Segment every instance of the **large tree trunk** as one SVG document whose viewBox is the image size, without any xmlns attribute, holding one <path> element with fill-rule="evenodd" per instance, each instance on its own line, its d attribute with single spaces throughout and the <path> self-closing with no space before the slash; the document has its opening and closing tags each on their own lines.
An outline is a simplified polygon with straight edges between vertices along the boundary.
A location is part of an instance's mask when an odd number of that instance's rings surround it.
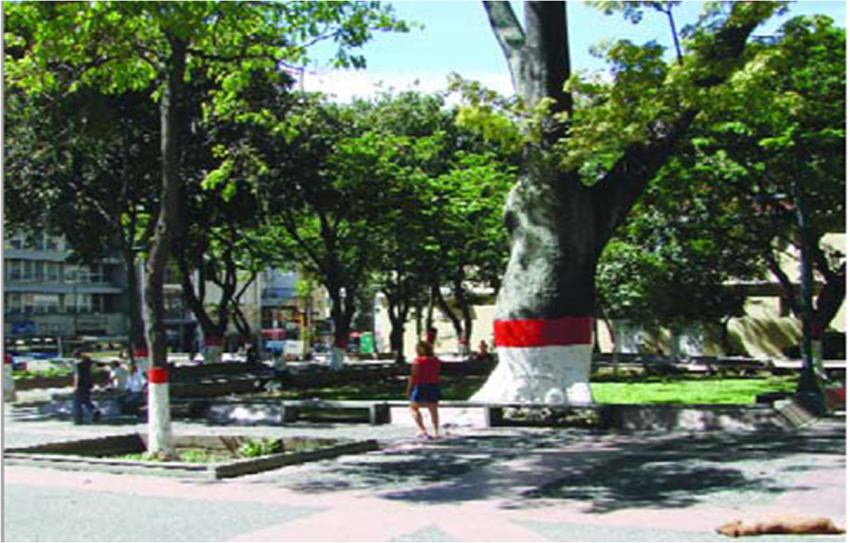
<svg viewBox="0 0 850 543">
<path fill-rule="evenodd" d="M 543 163 L 531 164 L 528 173 L 512 190 L 506 207 L 506 220 L 511 236 L 511 257 L 497 301 L 494 332 L 499 364 L 484 386 L 473 398 L 477 401 L 551 403 L 583 403 L 592 401 L 589 379 L 592 348 L 592 318 L 595 306 L 594 276 L 598 254 L 590 189 L 569 181 L 568 176 Z"/>
<path fill-rule="evenodd" d="M 595 271 L 602 250 L 697 115 L 693 110 L 682 110 L 674 119 L 653 121 L 646 141 L 630 144 L 608 173 L 591 188 L 582 184 L 577 173 L 560 171 L 550 145 L 565 135 L 565 128 L 552 118 L 544 122 L 542 141 L 527 148 L 525 171 L 509 195 L 505 217 L 511 237 L 511 257 L 497 301 L 494 335 L 499 359 L 498 366 L 472 400 L 492 402 L 581 403 L 593 401 L 589 382 L 592 347 L 592 318 L 595 308 Z M 571 113 L 572 99 L 562 88 L 570 75 L 565 2 L 525 2 L 526 30 L 521 27 L 508 2 L 484 2 L 492 28 L 509 64 L 515 89 L 532 109 L 544 98 L 552 99 L 551 111 Z M 705 67 L 695 84 L 705 88 L 725 81 L 744 49 L 748 35 L 774 9 L 768 4 L 736 3 L 726 25 L 717 31 L 714 46 L 703 49 L 698 65 Z"/>
<path fill-rule="evenodd" d="M 180 222 L 179 206 L 181 190 L 177 136 L 186 59 L 186 44 L 178 39 L 171 39 L 172 54 L 161 102 L 162 186 L 161 205 L 154 236 L 150 248 L 146 272 L 146 319 L 150 356 L 148 395 L 148 453 L 172 458 L 175 454 L 171 436 L 171 422 L 170 411 L 163 285 L 171 247 Z"/>
<path fill-rule="evenodd" d="M 474 401 L 539 403 L 592 402 L 589 378 L 592 343 L 591 323 L 595 304 L 594 272 L 598 256 L 592 191 L 580 184 L 574 174 L 561 172 L 542 149 L 563 134 L 562 127 L 549 124 L 541 148 L 528 148 L 525 172 L 511 192 L 506 203 L 505 218 L 511 239 L 511 255 L 497 300 L 494 328 L 494 335 L 499 364 L 485 384 L 473 397 Z M 515 88 L 530 108 L 546 97 L 554 99 L 554 111 L 571 111 L 571 97 L 563 92 L 563 85 L 570 74 L 565 4 L 561 2 L 525 2 L 526 32 L 523 31 L 507 2 L 485 2 L 491 24 L 509 63 Z"/>
</svg>

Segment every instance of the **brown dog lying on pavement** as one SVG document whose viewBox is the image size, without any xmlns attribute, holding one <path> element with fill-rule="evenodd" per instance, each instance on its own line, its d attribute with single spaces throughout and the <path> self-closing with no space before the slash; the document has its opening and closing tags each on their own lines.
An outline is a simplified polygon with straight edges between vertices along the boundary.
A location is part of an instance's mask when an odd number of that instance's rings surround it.
<svg viewBox="0 0 850 543">
<path fill-rule="evenodd" d="M 836 527 L 830 519 L 823 517 L 805 517 L 789 515 L 780 515 L 757 520 L 737 520 L 729 522 L 717 528 L 716 532 L 730 537 L 751 536 L 766 534 L 843 534 L 846 530 Z"/>
</svg>

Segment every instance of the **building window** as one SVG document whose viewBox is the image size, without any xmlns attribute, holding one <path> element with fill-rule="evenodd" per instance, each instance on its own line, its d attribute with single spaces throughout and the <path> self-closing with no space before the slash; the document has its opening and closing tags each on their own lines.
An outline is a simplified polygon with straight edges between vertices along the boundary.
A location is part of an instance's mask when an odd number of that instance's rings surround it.
<svg viewBox="0 0 850 543">
<path fill-rule="evenodd" d="M 71 284 L 77 283 L 78 279 L 78 266 L 66 264 L 64 267 L 63 274 L 64 282 Z"/>
<path fill-rule="evenodd" d="M 76 267 L 76 278 L 78 283 L 83 284 L 88 284 L 101 283 L 105 282 L 104 266 L 101 264 L 94 264 L 89 266 L 80 266 Z M 69 276 L 66 272 L 66 278 Z"/>
<path fill-rule="evenodd" d="M 59 311 L 59 296 L 51 294 L 33 294 L 34 308 L 34 312 L 39 314 L 58 313 Z"/>
<path fill-rule="evenodd" d="M 89 283 L 105 283 L 105 270 L 103 264 L 95 264 L 89 267 Z"/>
<path fill-rule="evenodd" d="M 95 297 L 90 294 L 79 294 L 79 303 L 80 313 L 90 313 L 94 311 L 94 304 L 92 298 Z"/>
<path fill-rule="evenodd" d="M 20 313 L 22 310 L 22 298 L 20 293 L 7 293 L 5 296 L 5 302 L 4 313 Z"/>
<path fill-rule="evenodd" d="M 22 304 L 21 303 L 22 312 L 26 314 L 30 314 L 34 313 L 34 299 L 32 294 L 21 294 Z"/>
<path fill-rule="evenodd" d="M 78 284 L 85 284 L 90 283 L 90 269 L 86 266 L 77 266 L 77 274 L 76 279 Z"/>
<path fill-rule="evenodd" d="M 9 281 L 19 281 L 21 277 L 21 261 L 17 260 L 5 260 L 4 265 L 4 278 Z"/>
<path fill-rule="evenodd" d="M 47 262 L 46 265 L 46 278 L 48 282 L 59 282 L 61 277 L 61 264 L 54 262 Z"/>
<path fill-rule="evenodd" d="M 64 296 L 64 311 L 68 313 L 93 313 L 93 294 L 70 294 Z"/>
<path fill-rule="evenodd" d="M 22 280 L 28 282 L 35 281 L 35 262 L 27 260 L 23 261 L 23 269 Z"/>
</svg>

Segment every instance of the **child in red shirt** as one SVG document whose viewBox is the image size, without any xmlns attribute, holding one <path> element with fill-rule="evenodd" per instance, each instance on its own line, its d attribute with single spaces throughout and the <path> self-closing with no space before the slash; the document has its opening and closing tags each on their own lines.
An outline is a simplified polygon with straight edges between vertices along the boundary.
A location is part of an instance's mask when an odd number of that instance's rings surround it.
<svg viewBox="0 0 850 543">
<path fill-rule="evenodd" d="M 429 411 L 434 432 L 433 437 L 439 437 L 439 423 L 438 404 L 440 397 L 440 360 L 434 356 L 432 344 L 422 341 L 417 344 L 416 350 L 418 357 L 413 363 L 406 393 L 410 400 L 410 408 L 413 419 L 420 431 L 417 437 L 426 439 L 430 437 L 425 427 L 422 415 L 418 409 L 423 406 Z"/>
</svg>

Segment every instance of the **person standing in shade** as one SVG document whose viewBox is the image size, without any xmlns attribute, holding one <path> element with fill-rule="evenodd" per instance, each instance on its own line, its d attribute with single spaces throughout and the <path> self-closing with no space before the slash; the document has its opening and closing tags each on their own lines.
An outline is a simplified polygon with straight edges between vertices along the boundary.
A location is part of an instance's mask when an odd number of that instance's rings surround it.
<svg viewBox="0 0 850 543">
<path fill-rule="evenodd" d="M 417 357 L 411 366 L 411 374 L 409 378 L 406 393 L 410 401 L 410 408 L 413 419 L 419 430 L 417 438 L 426 439 L 439 437 L 439 419 L 438 406 L 440 398 L 440 360 L 434 356 L 433 345 L 425 341 L 420 341 L 416 347 Z M 433 436 L 429 435 L 426 429 L 420 408 L 426 407 L 429 412 L 433 429 Z"/>
<path fill-rule="evenodd" d="M 93 403 L 91 397 L 91 391 L 93 387 L 93 378 L 92 373 L 93 361 L 87 354 L 78 350 L 75 354 L 76 361 L 73 379 L 74 391 L 73 414 L 74 424 L 79 425 L 84 423 L 84 417 L 83 408 L 88 409 L 92 417 L 92 421 L 97 422 L 100 418 L 100 412 Z"/>
</svg>

